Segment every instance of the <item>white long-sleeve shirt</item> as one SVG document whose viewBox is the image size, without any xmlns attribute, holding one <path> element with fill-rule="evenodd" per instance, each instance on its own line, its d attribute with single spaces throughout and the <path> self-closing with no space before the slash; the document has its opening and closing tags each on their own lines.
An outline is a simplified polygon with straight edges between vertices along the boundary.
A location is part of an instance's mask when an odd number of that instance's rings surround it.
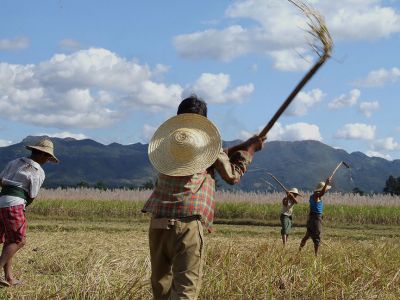
<svg viewBox="0 0 400 300">
<path fill-rule="evenodd" d="M 41 186 L 43 184 L 45 177 L 45 173 L 40 164 L 34 161 L 29 158 L 23 157 L 14 160 L 8 163 L 4 170 L 0 174 L 0 179 L 3 186 L 8 185 L 20 187 L 28 193 L 30 198 L 34 198 L 37 196 Z M 4 195 L 0 197 L 0 207 L 9 207 L 22 204 L 26 204 L 24 199 L 14 196 Z"/>
</svg>

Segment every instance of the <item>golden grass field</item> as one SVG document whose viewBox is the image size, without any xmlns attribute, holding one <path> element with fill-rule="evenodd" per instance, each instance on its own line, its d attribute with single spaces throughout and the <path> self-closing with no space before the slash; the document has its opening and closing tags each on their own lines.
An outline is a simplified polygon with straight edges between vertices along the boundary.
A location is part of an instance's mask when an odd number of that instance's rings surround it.
<svg viewBox="0 0 400 300">
<path fill-rule="evenodd" d="M 256 226 L 217 224 L 215 233 L 206 235 L 206 266 L 200 299 L 400 299 L 400 227 L 396 224 L 382 225 L 356 222 L 352 224 L 332 221 L 325 223 L 320 256 L 315 259 L 311 240 L 299 254 L 298 246 L 305 229 L 302 222 L 294 217 L 295 225 L 287 246 L 283 247 L 280 238 L 279 215 L 269 223 L 276 226 Z M 25 283 L 21 286 L 0 289 L 0 299 L 151 299 L 149 254 L 147 243 L 147 216 L 120 212 L 131 207 L 114 199 L 116 206 L 110 207 L 106 200 L 96 211 L 93 202 L 83 200 L 78 204 L 65 200 L 66 207 L 60 207 L 59 200 L 39 199 L 28 209 L 27 216 L 29 225 L 26 246 L 14 258 L 14 273 Z M 72 214 L 73 208 L 81 209 L 79 214 Z M 395 211 L 399 214 L 398 207 L 390 205 Z M 54 210 L 49 208 L 53 202 Z"/>
</svg>

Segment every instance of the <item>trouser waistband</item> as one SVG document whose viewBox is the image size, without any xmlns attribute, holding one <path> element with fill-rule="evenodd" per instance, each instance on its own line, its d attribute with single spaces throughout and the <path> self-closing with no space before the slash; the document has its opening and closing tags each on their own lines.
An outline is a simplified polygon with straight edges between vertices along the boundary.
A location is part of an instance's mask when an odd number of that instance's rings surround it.
<svg viewBox="0 0 400 300">
<path fill-rule="evenodd" d="M 202 220 L 200 216 L 187 216 L 189 217 L 175 218 L 162 218 L 152 217 L 150 225 L 150 228 L 155 229 L 170 229 L 174 226 L 178 225 L 180 223 L 186 223 L 198 220 Z"/>
</svg>

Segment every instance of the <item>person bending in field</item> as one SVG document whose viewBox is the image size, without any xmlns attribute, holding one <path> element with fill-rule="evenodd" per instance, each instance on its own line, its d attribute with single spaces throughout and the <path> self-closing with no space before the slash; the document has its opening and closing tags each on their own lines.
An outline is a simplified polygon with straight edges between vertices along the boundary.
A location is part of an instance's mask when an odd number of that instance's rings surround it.
<svg viewBox="0 0 400 300">
<path fill-rule="evenodd" d="M 230 184 L 238 183 L 241 177 L 246 171 L 255 152 L 262 149 L 264 138 L 254 137 L 239 145 L 222 151 L 222 142 L 218 131 L 214 124 L 207 119 L 207 107 L 205 102 L 194 95 L 183 100 L 178 107 L 177 115 L 164 122 L 156 131 L 149 145 L 149 159 L 159 173 L 155 188 L 141 211 L 152 214 L 149 232 L 149 241 L 151 265 L 151 282 L 154 299 L 197 299 L 200 291 L 204 258 L 204 248 L 203 225 L 211 233 L 214 214 L 215 171 L 219 173 L 223 179 Z"/>
<path fill-rule="evenodd" d="M 322 224 L 322 217 L 323 213 L 324 205 L 322 198 L 326 192 L 326 191 L 330 189 L 331 178 L 329 176 L 325 182 L 319 182 L 309 200 L 310 210 L 308 219 L 307 224 L 307 230 L 305 235 L 301 241 L 299 251 L 304 247 L 308 239 L 311 237 L 314 244 L 314 248 L 315 256 L 317 256 L 319 248 L 321 242 Z"/>
<path fill-rule="evenodd" d="M 27 149 L 31 150 L 31 155 L 13 160 L 7 164 L 5 168 L 0 174 L 0 184 L 1 188 L 0 197 L 0 242 L 4 243 L 0 259 L 0 268 L 4 269 L 5 278 L 0 280 L 0 285 L 5 286 L 12 286 L 21 284 L 21 281 L 15 279 L 12 273 L 12 259 L 16 252 L 24 246 L 26 241 L 26 233 L 27 223 L 25 215 L 25 207 L 31 203 L 38 194 L 40 188 L 45 178 L 45 173 L 41 166 L 48 161 L 57 162 L 59 160 L 55 157 L 53 144 L 49 139 L 45 139 L 32 146 L 26 146 Z"/>
<path fill-rule="evenodd" d="M 280 218 L 281 226 L 281 233 L 283 245 L 286 245 L 290 231 L 291 231 L 292 224 L 293 206 L 299 202 L 295 198 L 300 195 L 297 188 L 291 188 L 287 193 L 286 197 L 283 198 L 282 202 L 282 206 Z"/>
</svg>

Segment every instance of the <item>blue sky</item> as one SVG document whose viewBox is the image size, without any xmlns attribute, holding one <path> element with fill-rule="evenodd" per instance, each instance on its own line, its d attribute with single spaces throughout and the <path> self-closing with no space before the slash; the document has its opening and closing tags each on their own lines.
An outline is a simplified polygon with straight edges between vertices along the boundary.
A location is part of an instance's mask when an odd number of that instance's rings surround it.
<svg viewBox="0 0 400 300">
<path fill-rule="evenodd" d="M 124 144 L 149 141 L 155 129 L 165 120 L 175 114 L 177 105 L 184 96 L 194 92 L 205 99 L 209 106 L 209 118 L 218 125 L 224 140 L 243 139 L 259 131 L 269 120 L 280 105 L 316 59 L 307 44 L 310 40 L 305 31 L 305 19 L 293 5 L 284 0 L 201 1 L 20 1 L 2 1 L 0 13 L 0 147 L 21 141 L 25 136 L 43 134 L 60 137 L 91 138 L 105 144 L 116 142 Z M 396 0 L 314 0 L 309 2 L 324 15 L 335 43 L 333 56 L 305 87 L 269 134 L 269 140 L 295 140 L 314 139 L 349 152 L 362 151 L 368 155 L 394 159 L 400 159 L 400 123 L 397 113 L 400 109 L 400 59 L 397 53 L 400 48 L 400 1 Z"/>
</svg>

